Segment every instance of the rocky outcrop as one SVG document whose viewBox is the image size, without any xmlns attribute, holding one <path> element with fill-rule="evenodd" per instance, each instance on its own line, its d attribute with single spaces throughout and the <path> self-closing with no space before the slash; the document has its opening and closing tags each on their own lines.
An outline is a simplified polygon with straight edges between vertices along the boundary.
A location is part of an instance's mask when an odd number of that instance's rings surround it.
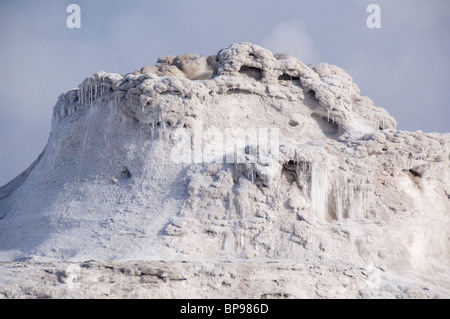
<svg viewBox="0 0 450 319">
<path fill-rule="evenodd" d="M 326 264 L 329 269 L 358 269 L 382 269 L 391 282 L 418 282 L 426 288 L 433 284 L 439 296 L 449 296 L 450 236 L 450 185 L 449 174 L 450 138 L 446 134 L 397 131 L 395 119 L 362 94 L 345 70 L 329 64 L 305 65 L 291 55 L 275 54 L 251 43 L 239 43 L 220 50 L 214 58 L 187 54 L 159 58 L 156 64 L 125 75 L 101 72 L 86 78 L 80 86 L 61 95 L 54 109 L 51 134 L 45 151 L 21 179 L 0 189 L 0 259 L 9 262 L 27 259 L 37 263 L 63 261 L 160 260 L 214 263 L 215 267 L 222 267 L 223 263 L 264 263 L 270 261 L 314 265 Z M 358 297 L 357 287 L 367 284 L 361 278 L 347 296 Z M 336 287 L 343 276 L 323 279 L 331 287 Z M 288 295 L 312 297 L 314 292 L 286 291 Z M 380 284 L 376 289 L 381 297 L 386 291 Z M 376 297 L 374 291 L 362 297 Z M 235 293 L 236 297 L 255 295 Z M 173 288 L 173 296 L 181 295 Z M 312 275 L 306 271 L 302 278 Z"/>
</svg>

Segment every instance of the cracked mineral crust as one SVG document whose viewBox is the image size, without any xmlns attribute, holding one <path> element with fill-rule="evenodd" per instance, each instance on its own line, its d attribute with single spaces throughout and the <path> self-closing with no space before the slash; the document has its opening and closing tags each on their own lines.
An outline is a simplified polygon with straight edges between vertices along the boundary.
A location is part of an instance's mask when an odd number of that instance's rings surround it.
<svg viewBox="0 0 450 319">
<path fill-rule="evenodd" d="M 48 297 L 182 297 L 187 296 L 227 298 L 380 298 L 450 297 L 450 136 L 446 134 L 401 131 L 396 129 L 396 121 L 388 112 L 360 94 L 358 86 L 342 68 L 330 64 L 306 65 L 290 54 L 276 54 L 251 43 L 237 43 L 221 50 L 214 56 L 206 57 L 196 54 L 160 57 L 156 64 L 124 75 L 100 72 L 86 78 L 79 86 L 60 95 L 54 108 L 51 133 L 45 149 L 30 167 L 0 190 L 0 295 L 9 298 Z"/>
</svg>

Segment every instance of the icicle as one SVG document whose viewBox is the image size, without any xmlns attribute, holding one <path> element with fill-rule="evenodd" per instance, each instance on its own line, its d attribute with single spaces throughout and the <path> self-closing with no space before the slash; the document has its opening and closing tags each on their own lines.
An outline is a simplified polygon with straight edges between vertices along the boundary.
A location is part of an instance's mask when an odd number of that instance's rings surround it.
<svg viewBox="0 0 450 319">
<path fill-rule="evenodd" d="M 84 106 L 88 106 L 89 101 L 88 98 L 88 80 L 84 85 Z"/>
<path fill-rule="evenodd" d="M 83 144 L 83 148 L 84 150 L 87 142 L 87 139 L 88 131 L 86 130 L 84 135 Z"/>
<path fill-rule="evenodd" d="M 246 206 L 245 208 L 246 204 L 244 200 L 243 202 L 242 198 L 240 201 L 240 205 L 238 206 L 240 206 L 241 214 L 241 218 L 244 219 L 245 219 L 245 210 Z"/>
<path fill-rule="evenodd" d="M 364 193 L 363 194 L 363 200 L 362 215 L 361 215 L 364 219 L 365 217 L 365 212 L 368 210 L 370 202 L 370 196 L 369 189 L 365 189 Z"/>
<path fill-rule="evenodd" d="M 327 114 L 327 120 L 329 123 L 330 119 L 330 112 L 328 109 Z"/>
<path fill-rule="evenodd" d="M 251 170 L 251 182 L 254 183 L 254 172 L 255 171 Z"/>
<path fill-rule="evenodd" d="M 222 245 L 222 249 L 223 251 L 227 251 L 229 250 L 229 246 L 228 233 L 225 233 L 223 237 Z"/>
<path fill-rule="evenodd" d="M 348 213 L 348 217 L 349 219 L 358 220 L 363 218 L 365 213 L 364 213 L 367 206 L 367 198 L 365 199 L 366 196 L 364 190 L 360 189 L 359 190 L 355 188 L 350 188 L 349 201 Z"/>
<path fill-rule="evenodd" d="M 336 218 L 338 221 L 342 219 L 342 204 L 340 191 L 340 186 L 338 180 L 336 180 L 335 185 L 335 194 L 336 212 Z"/>
<path fill-rule="evenodd" d="M 328 176 L 326 167 L 321 167 L 316 163 L 312 163 L 311 188 L 311 197 L 312 205 L 320 221 L 325 221 L 327 211 L 328 199 Z"/>
<path fill-rule="evenodd" d="M 361 219 L 362 219 L 364 210 L 364 190 L 360 189 L 358 192 L 357 197 L 357 205 L 356 216 L 358 220 Z"/>
<path fill-rule="evenodd" d="M 354 200 L 353 193 L 353 188 L 351 187 L 347 189 L 346 190 L 346 198 L 348 199 L 347 202 L 347 217 L 348 219 L 352 219 L 354 217 L 353 214 L 353 209 L 352 205 Z"/>
<path fill-rule="evenodd" d="M 83 86 L 82 84 L 83 94 L 83 106 L 86 106 L 87 104 L 87 85 L 85 82 Z"/>
<path fill-rule="evenodd" d="M 89 78 L 89 95 L 90 103 L 90 107 L 92 107 L 92 101 L 93 103 L 92 99 L 93 101 L 92 94 L 92 90 L 93 92 L 92 86 L 92 84 Z"/>
</svg>

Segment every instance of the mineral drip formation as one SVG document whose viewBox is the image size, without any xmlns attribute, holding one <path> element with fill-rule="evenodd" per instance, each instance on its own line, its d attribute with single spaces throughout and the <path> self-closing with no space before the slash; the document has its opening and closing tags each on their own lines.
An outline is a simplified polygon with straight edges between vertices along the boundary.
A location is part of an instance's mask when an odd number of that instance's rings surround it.
<svg viewBox="0 0 450 319">
<path fill-rule="evenodd" d="M 358 86 L 342 68 L 330 64 L 306 65 L 289 54 L 276 54 L 251 43 L 238 43 L 222 49 L 214 56 L 205 57 L 198 54 L 160 57 L 155 64 L 124 75 L 100 72 L 86 78 L 79 86 L 60 95 L 54 108 L 51 132 L 47 145 L 37 160 L 23 173 L 0 189 L 0 261 L 32 260 L 36 262 L 71 261 L 146 261 L 236 263 L 278 262 L 349 265 L 355 269 L 371 269 L 437 287 L 442 296 L 450 296 L 450 186 L 449 175 L 450 139 L 448 134 L 398 131 L 393 117 L 360 93 Z M 372 281 L 372 291 L 382 291 L 383 281 Z"/>
</svg>

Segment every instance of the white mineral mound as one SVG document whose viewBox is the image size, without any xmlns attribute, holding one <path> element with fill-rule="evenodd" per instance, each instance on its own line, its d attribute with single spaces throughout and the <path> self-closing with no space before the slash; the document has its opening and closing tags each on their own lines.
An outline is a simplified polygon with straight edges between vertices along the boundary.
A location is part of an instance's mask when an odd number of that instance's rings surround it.
<svg viewBox="0 0 450 319">
<path fill-rule="evenodd" d="M 41 155 L 25 172 L 0 189 L 0 261 L 7 262 L 22 260 L 45 261 L 105 261 L 148 260 L 215 262 L 253 262 L 270 261 L 348 263 L 357 267 L 374 268 L 435 285 L 450 295 L 450 188 L 449 172 L 450 136 L 445 134 L 397 131 L 395 121 L 383 108 L 375 107 L 369 98 L 361 96 L 359 88 L 342 68 L 324 63 L 308 66 L 288 54 L 275 54 L 250 42 L 231 45 L 208 58 L 195 54 L 161 57 L 156 64 L 125 75 L 101 72 L 86 78 L 80 86 L 61 95 L 54 108 L 52 128 L 48 143 Z"/>
</svg>

